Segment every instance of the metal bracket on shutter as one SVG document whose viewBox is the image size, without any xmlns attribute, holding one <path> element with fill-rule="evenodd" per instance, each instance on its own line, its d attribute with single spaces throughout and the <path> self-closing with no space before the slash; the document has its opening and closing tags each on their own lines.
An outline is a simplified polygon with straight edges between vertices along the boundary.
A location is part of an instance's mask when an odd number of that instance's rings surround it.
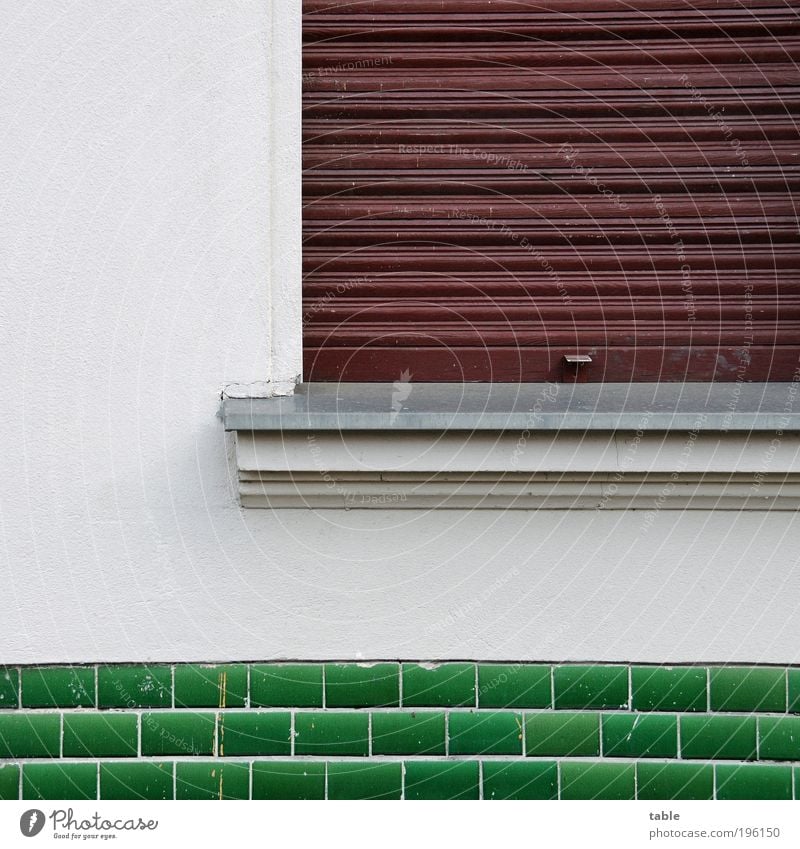
<svg viewBox="0 0 800 849">
<path fill-rule="evenodd" d="M 565 354 L 563 358 L 566 363 L 573 365 L 578 365 L 590 363 L 593 361 L 590 355 L 567 355 Z"/>
</svg>

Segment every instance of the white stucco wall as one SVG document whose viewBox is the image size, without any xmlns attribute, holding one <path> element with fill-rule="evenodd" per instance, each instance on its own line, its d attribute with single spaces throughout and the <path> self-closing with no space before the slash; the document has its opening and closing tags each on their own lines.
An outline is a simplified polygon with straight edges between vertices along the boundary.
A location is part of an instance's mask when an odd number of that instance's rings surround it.
<svg viewBox="0 0 800 849">
<path fill-rule="evenodd" d="M 646 533 L 635 513 L 359 512 L 244 511 L 238 506 L 231 448 L 215 415 L 224 383 L 291 379 L 297 351 L 282 344 L 271 358 L 277 324 L 296 314 L 294 299 L 279 288 L 296 259 L 279 226 L 291 230 L 292 220 L 280 217 L 293 184 L 270 185 L 270 164 L 291 162 L 292 150 L 275 151 L 274 114 L 297 118 L 270 98 L 270 67 L 283 73 L 287 66 L 270 49 L 269 0 L 85 0 L 35 0 L 24 4 L 0 0 L 0 325 L 5 402 L 0 409 L 0 663 L 30 662 L 372 657 L 800 661 L 797 522 L 791 514 L 662 512 Z"/>
</svg>

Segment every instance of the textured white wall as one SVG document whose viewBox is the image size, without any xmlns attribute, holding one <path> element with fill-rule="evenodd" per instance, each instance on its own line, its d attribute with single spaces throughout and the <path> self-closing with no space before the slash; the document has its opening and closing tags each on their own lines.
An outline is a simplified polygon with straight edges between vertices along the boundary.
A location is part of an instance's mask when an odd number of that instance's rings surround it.
<svg viewBox="0 0 800 849">
<path fill-rule="evenodd" d="M 33 1 L 0 0 L 0 282 L 1 373 L 7 399 L 0 410 L 0 662 L 373 657 L 800 661 L 797 519 L 789 514 L 661 513 L 646 533 L 636 513 L 331 513 L 243 511 L 237 505 L 230 447 L 215 416 L 221 385 L 270 378 L 270 316 L 290 316 L 297 307 L 284 291 L 269 299 L 270 271 L 286 263 L 268 229 L 291 185 L 270 194 L 270 65 L 281 58 L 270 54 L 269 0 Z M 280 377 L 288 377 L 295 354 L 281 347 Z"/>
</svg>

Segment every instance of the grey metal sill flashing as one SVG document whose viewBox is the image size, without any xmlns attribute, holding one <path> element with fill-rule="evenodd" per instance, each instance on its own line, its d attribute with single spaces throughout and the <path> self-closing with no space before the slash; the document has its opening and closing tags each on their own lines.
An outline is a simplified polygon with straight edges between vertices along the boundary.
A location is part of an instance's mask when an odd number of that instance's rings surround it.
<svg viewBox="0 0 800 849">
<path fill-rule="evenodd" d="M 800 383 L 603 383 L 583 384 L 551 383 L 411 383 L 307 383 L 298 385 L 293 395 L 268 398 L 223 398 L 222 414 L 225 429 L 231 431 L 561 431 L 691 431 L 743 432 L 762 431 L 800 432 Z"/>
</svg>

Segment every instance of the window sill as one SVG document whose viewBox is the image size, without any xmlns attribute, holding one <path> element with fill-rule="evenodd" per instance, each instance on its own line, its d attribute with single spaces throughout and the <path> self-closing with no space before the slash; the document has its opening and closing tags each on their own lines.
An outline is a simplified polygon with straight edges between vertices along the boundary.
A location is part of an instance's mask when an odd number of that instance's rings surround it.
<svg viewBox="0 0 800 849">
<path fill-rule="evenodd" d="M 225 428 L 236 433 L 240 494 L 243 506 L 275 508 L 538 509 L 647 509 L 656 501 L 659 509 L 798 509 L 800 505 L 800 410 L 795 410 L 800 383 L 654 384 L 301 384 L 293 395 L 270 398 L 225 397 L 222 412 Z"/>
</svg>

